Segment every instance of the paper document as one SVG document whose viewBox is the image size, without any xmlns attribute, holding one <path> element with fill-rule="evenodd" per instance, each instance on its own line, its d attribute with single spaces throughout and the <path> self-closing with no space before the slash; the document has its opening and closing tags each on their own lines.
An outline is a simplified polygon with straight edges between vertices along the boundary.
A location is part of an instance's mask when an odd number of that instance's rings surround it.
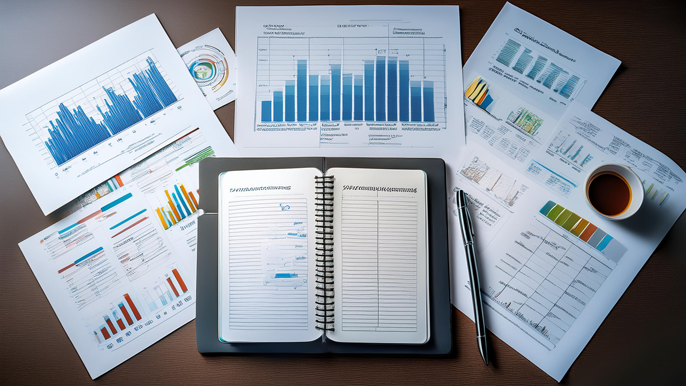
<svg viewBox="0 0 686 386">
<path fill-rule="evenodd" d="M 198 128 L 202 129 L 207 140 L 211 143 L 222 141 L 226 133 L 204 98 L 155 15 L 150 15 L 101 39 L 69 56 L 0 91 L 0 114 L 3 124 L 0 128 L 2 138 L 43 212 L 48 214 L 99 183 L 143 159 L 170 142 Z"/>
<path fill-rule="evenodd" d="M 463 103 L 459 93 L 463 88 L 461 66 L 459 10 L 457 6 L 321 6 L 317 7 L 236 7 L 236 45 L 240 75 L 236 115 L 236 141 L 244 154 L 278 156 L 364 156 L 440 156 L 440 149 L 456 143 L 464 144 L 464 126 Z"/>
<path fill-rule="evenodd" d="M 219 28 L 217 28 L 179 48 L 178 51 L 196 82 L 213 109 L 215 110 L 235 100 L 236 96 L 236 55 Z"/>
<path fill-rule="evenodd" d="M 504 7 L 464 66 L 464 93 L 466 129 L 469 143 L 480 143 L 511 163 L 522 163 L 548 139 L 560 118 L 573 101 L 578 101 L 591 109 L 619 66 L 620 61 L 596 49 L 550 24 L 506 2 Z"/>
<path fill-rule="evenodd" d="M 237 155 L 228 135 L 210 144 L 201 128 L 193 131 L 69 204 L 74 213 L 65 219 L 24 241 L 19 245 L 54 310 L 92 378 L 96 378 L 149 346 L 195 317 L 195 281 L 198 207 L 198 161 L 216 154 Z"/>
<path fill-rule="evenodd" d="M 666 156 L 593 113 L 578 102 L 573 102 L 565 111 L 545 142 L 522 163 L 504 162 L 491 147 L 473 143 L 455 173 L 456 186 L 467 191 L 472 202 L 470 209 L 474 223 L 487 328 L 559 382 L 665 235 L 686 208 L 686 173 Z M 642 207 L 636 215 L 624 221 L 610 221 L 596 214 L 585 200 L 584 178 L 594 168 L 605 163 L 627 164 L 643 180 L 646 196 Z M 473 316 L 470 287 L 458 225 L 455 201 L 451 205 L 453 253 L 453 303 L 465 314 Z"/>
</svg>

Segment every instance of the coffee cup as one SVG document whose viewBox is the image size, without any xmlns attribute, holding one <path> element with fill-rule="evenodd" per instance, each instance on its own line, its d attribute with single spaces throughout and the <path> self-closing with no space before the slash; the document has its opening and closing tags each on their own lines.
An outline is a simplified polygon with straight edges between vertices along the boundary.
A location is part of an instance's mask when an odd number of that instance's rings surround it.
<svg viewBox="0 0 686 386">
<path fill-rule="evenodd" d="M 621 220 L 626 219 L 634 215 L 640 208 L 644 200 L 645 193 L 643 183 L 639 177 L 630 167 L 620 164 L 603 164 L 590 172 L 585 182 L 585 192 L 586 200 L 594 211 L 603 217 L 612 220 Z"/>
</svg>

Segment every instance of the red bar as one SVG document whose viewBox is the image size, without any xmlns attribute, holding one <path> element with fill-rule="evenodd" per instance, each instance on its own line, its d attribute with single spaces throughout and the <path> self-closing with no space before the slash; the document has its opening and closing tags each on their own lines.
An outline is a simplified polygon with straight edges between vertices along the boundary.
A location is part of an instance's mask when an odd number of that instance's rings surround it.
<svg viewBox="0 0 686 386">
<path fill-rule="evenodd" d="M 126 320 L 129 326 L 133 324 L 133 321 L 130 315 L 124 305 L 125 304 L 120 303 L 119 307 Z"/>
<path fill-rule="evenodd" d="M 125 330 L 125 324 L 124 324 L 122 319 L 117 319 L 117 323 L 120 329 L 121 330 Z"/>
<path fill-rule="evenodd" d="M 171 278 L 168 277 L 167 280 L 176 297 L 180 296 L 172 281 Z"/>
<path fill-rule="evenodd" d="M 194 132 L 200 129 L 198 128 L 197 128 L 193 130 L 184 135 L 185 136 L 180 137 L 176 140 L 177 142 L 182 139 L 188 136 Z"/>
<path fill-rule="evenodd" d="M 74 266 L 75 264 L 73 263 L 63 268 L 58 271 L 58 274 L 60 274 L 66 270 Z"/>
<path fill-rule="evenodd" d="M 136 320 L 141 320 L 141 316 L 132 300 L 128 294 L 124 294 L 124 297 L 129 305 L 134 314 Z"/>
<path fill-rule="evenodd" d="M 148 219 L 148 217 L 144 217 L 121 231 L 110 238 L 118 237 L 117 236 L 132 228 L 138 224 L 142 222 L 147 219 Z"/>
<path fill-rule="evenodd" d="M 79 224 L 81 224 L 94 217 L 102 213 L 102 210 L 99 210 L 82 219 L 77 222 Z"/>
<path fill-rule="evenodd" d="M 100 331 L 106 340 L 110 338 L 110 335 L 105 327 L 103 327 Z"/>
<path fill-rule="evenodd" d="M 171 271 L 177 280 L 181 288 L 181 289 L 184 293 L 188 290 L 182 278 L 176 268 Z"/>
<path fill-rule="evenodd" d="M 107 318 L 106 321 L 107 324 L 112 332 L 112 335 L 115 335 L 117 332 L 116 328 L 115 328 L 113 323 L 112 323 L 111 319 Z"/>
</svg>

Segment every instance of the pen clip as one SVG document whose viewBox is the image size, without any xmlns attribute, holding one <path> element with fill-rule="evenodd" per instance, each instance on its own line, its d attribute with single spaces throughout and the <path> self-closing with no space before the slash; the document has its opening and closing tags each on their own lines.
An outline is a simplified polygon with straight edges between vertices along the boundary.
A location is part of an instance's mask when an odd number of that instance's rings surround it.
<svg viewBox="0 0 686 386">
<path fill-rule="evenodd" d="M 471 216 L 468 205 L 469 203 L 469 199 L 468 195 L 465 194 L 465 207 L 466 218 L 465 218 L 467 230 L 468 230 L 472 238 L 474 237 L 474 231 Z"/>
</svg>

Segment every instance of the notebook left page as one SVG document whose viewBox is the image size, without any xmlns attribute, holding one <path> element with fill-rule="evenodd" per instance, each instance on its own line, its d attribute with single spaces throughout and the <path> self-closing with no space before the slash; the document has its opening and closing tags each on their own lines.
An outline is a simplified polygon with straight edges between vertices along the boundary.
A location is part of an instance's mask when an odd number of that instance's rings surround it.
<svg viewBox="0 0 686 386">
<path fill-rule="evenodd" d="M 219 176 L 219 339 L 224 342 L 304 342 L 316 339 L 322 335 L 315 327 L 315 224 L 314 207 L 315 177 L 322 174 L 317 168 L 228 171 Z"/>
</svg>

